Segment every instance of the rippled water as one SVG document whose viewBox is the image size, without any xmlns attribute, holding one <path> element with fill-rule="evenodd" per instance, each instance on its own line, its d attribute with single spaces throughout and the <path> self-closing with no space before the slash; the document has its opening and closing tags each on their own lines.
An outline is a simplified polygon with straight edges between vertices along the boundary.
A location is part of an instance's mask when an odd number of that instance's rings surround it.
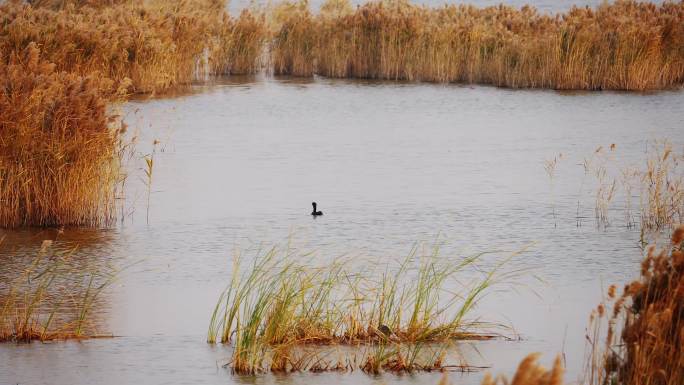
<svg viewBox="0 0 684 385">
<path fill-rule="evenodd" d="M 77 342 L 20 345 L 0 344 L 0 383 L 47 384 L 284 383 L 288 384 L 367 383 L 436 384 L 439 374 L 371 377 L 356 373 L 249 377 L 234 376 L 220 366 L 228 361 L 231 349 L 204 343 L 210 313 L 220 291 L 228 281 L 232 253 L 237 247 L 250 257 L 261 246 L 291 240 L 301 250 L 316 250 L 322 260 L 343 254 L 389 262 L 406 255 L 415 242 L 441 243 L 443 256 L 466 255 L 481 251 L 503 250 L 493 258 L 527 247 L 509 266 L 528 271 L 516 289 L 490 293 L 475 312 L 484 318 L 512 324 L 522 341 L 486 341 L 463 344 L 462 350 L 471 363 L 493 366 L 491 371 L 509 373 L 528 352 L 541 351 L 547 364 L 561 351 L 566 353 L 569 381 L 581 372 L 584 330 L 590 310 L 600 300 L 602 288 L 635 277 L 642 250 L 638 249 L 639 231 L 625 227 L 623 196 L 617 196 L 610 209 L 611 226 L 597 229 L 593 209 L 594 177 L 586 176 L 581 162 L 599 146 L 617 145 L 608 164 L 641 167 L 653 140 L 668 138 L 680 152 L 684 130 L 684 93 L 571 93 L 462 86 L 314 79 L 231 78 L 193 87 L 188 93 L 162 99 L 132 101 L 123 108 L 127 120 L 140 137 L 136 152 L 130 160 L 123 222 L 110 230 L 71 229 L 2 231 L 2 270 L 18 271 L 43 239 L 55 239 L 61 247 L 80 245 L 75 255 L 94 266 L 103 260 L 123 266 L 133 264 L 103 298 L 106 329 L 121 337 Z M 152 140 L 160 140 L 156 150 L 148 225 L 142 155 L 150 153 Z M 552 188 L 544 167 L 544 160 L 561 154 Z M 451 375 L 454 383 L 477 384 L 483 373 Z M 326 215 L 313 220 L 308 214 L 314 199 Z"/>
</svg>

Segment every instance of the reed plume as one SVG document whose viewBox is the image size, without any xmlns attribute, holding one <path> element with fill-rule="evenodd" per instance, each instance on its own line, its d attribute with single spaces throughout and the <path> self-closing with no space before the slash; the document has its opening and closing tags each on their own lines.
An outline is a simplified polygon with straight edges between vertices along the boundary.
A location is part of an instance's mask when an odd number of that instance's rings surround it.
<svg viewBox="0 0 684 385">
<path fill-rule="evenodd" d="M 594 335 L 587 338 L 592 346 L 587 364 L 587 383 L 592 384 L 649 385 L 668 385 L 681 384 L 684 379 L 684 354 L 681 348 L 684 338 L 684 226 L 679 225 L 673 232 L 670 251 L 657 253 L 652 246 L 642 262 L 640 278 L 625 286 L 622 296 L 616 297 L 613 288 L 609 293 L 613 309 L 610 313 L 606 311 L 606 304 L 600 304 L 593 316 L 594 328 Z M 598 346 L 599 327 L 607 322 L 605 346 Z"/>
<path fill-rule="evenodd" d="M 8 63 L 0 62 L 0 117 L 0 174 L 0 227 L 74 225 L 100 226 L 110 224 L 115 216 L 115 199 L 117 186 L 121 175 L 119 160 L 121 145 L 119 134 L 123 126 L 117 118 L 107 112 L 106 99 L 101 90 L 113 88 L 110 82 L 101 80 L 94 76 L 82 77 L 76 74 L 57 71 L 55 65 L 44 60 L 36 44 L 32 43 L 20 54 L 12 51 Z"/>
</svg>

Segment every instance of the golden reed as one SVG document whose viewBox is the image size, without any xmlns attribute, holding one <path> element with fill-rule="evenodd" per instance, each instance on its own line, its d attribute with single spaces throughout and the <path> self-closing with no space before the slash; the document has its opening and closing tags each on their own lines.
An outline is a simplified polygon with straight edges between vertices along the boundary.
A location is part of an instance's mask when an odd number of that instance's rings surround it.
<svg viewBox="0 0 684 385">
<path fill-rule="evenodd" d="M 655 252 L 655 247 L 651 247 L 641 265 L 640 278 L 625 286 L 622 296 L 616 296 L 617 287 L 611 286 L 608 293 L 609 303 L 601 303 L 591 317 L 594 324 L 594 334 L 587 337 L 592 346 L 587 367 L 587 383 L 599 385 L 606 384 L 637 385 L 670 385 L 681 384 L 684 380 L 684 352 L 682 348 L 684 341 L 684 226 L 681 225 L 674 230 L 669 251 Z M 605 346 L 601 347 L 596 343 L 602 323 L 607 323 Z M 609 312 L 609 304 L 613 306 Z"/>
<path fill-rule="evenodd" d="M 43 60 L 36 45 L 32 43 L 20 54 L 12 52 L 7 63 L 0 62 L 0 128 L 0 227 L 71 225 L 101 225 L 109 223 L 114 216 L 116 185 L 119 177 L 118 130 L 106 109 L 106 99 L 101 90 L 112 87 L 110 82 L 93 77 L 82 77 L 76 74 L 56 71 L 54 65 Z"/>
<path fill-rule="evenodd" d="M 646 2 L 619 1 L 594 8 L 576 8 L 554 15 L 540 14 L 532 7 L 448 5 L 434 8 L 415 5 L 403 0 L 374 1 L 353 9 L 348 0 L 328 0 L 318 13 L 311 13 L 307 2 L 284 2 L 259 10 L 245 10 L 237 17 L 229 16 L 222 0 L 186 0 L 167 2 L 45 0 L 43 8 L 11 3 L 0 7 L 0 46 L 10 51 L 20 49 L 35 40 L 49 60 L 57 64 L 59 69 L 86 74 L 96 70 L 115 80 L 132 79 L 132 92 L 158 92 L 215 74 L 243 74 L 266 70 L 277 75 L 341 77 L 438 82 L 475 83 L 517 88 L 648 90 L 681 87 L 684 78 L 684 2 L 669 2 L 659 5 Z"/>
<path fill-rule="evenodd" d="M 224 1 L 198 0 L 165 2 L 160 0 L 142 3 L 137 1 L 119 2 L 115 5 L 95 7 L 90 5 L 101 2 L 86 2 L 87 6 L 77 7 L 70 3 L 63 7 L 61 1 L 44 2 L 44 8 L 13 2 L 0 5 L 0 52 L 21 52 L 31 41 L 37 44 L 46 60 L 55 64 L 58 70 L 73 72 L 85 76 L 96 72 L 114 81 L 131 80 L 130 92 L 139 93 L 162 92 L 210 75 L 232 73 L 252 73 L 258 70 L 265 35 L 264 22 L 246 10 L 237 18 L 230 18 L 224 8 Z"/>
<path fill-rule="evenodd" d="M 565 13 L 554 15 L 539 14 L 533 7 L 525 6 L 519 9 L 502 5 L 493 7 L 479 8 L 468 5 L 447 5 L 436 8 L 413 5 L 404 1 L 370 2 L 353 10 L 344 0 L 330 0 L 315 17 L 304 6 L 291 5 L 285 16 L 280 16 L 281 23 L 273 38 L 271 57 L 275 73 L 303 76 L 321 75 L 335 77 L 491 84 L 495 86 L 595 90 L 605 89 L 638 90 L 661 89 L 681 86 L 684 77 L 684 2 L 657 4 L 621 1 L 595 8 L 574 8 Z M 283 5 L 275 9 L 282 13 Z"/>
</svg>

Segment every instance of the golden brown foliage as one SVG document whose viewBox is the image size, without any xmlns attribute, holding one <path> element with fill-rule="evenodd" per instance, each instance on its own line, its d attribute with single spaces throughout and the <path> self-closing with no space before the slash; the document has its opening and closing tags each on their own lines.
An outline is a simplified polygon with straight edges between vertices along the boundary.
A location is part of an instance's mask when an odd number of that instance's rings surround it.
<svg viewBox="0 0 684 385">
<path fill-rule="evenodd" d="M 0 63 L 0 185 L 0 227 L 10 227 L 32 225 L 41 226 L 64 225 L 100 225 L 109 223 L 114 215 L 116 186 L 119 179 L 118 150 L 118 131 L 110 128 L 114 118 L 107 114 L 105 99 L 100 90 L 112 87 L 93 77 L 82 77 L 76 74 L 56 71 L 54 65 L 43 60 L 35 44 L 29 44 L 22 54 L 12 53 L 8 63 Z"/>
<path fill-rule="evenodd" d="M 682 348 L 684 341 L 684 253 L 682 241 L 684 230 L 684 226 L 680 226 L 673 232 L 671 253 L 662 252 L 657 255 L 653 246 L 642 263 L 641 277 L 626 286 L 622 295 L 614 303 L 614 309 L 608 320 L 606 345 L 603 352 L 594 349 L 591 359 L 588 381 L 591 384 L 652 385 L 672 385 L 684 383 L 684 352 Z M 621 329 L 616 329 L 616 325 L 620 325 Z"/>
<path fill-rule="evenodd" d="M 40 1 L 44 8 L 10 3 L 0 6 L 0 45 L 6 53 L 21 50 L 31 41 L 38 43 L 49 61 L 55 62 L 60 69 L 85 75 L 97 70 L 113 80 L 132 79 L 134 92 L 159 92 L 215 74 L 244 74 L 266 69 L 278 75 L 311 76 L 315 74 L 331 77 L 474 83 L 511 87 L 599 90 L 603 89 L 644 90 L 680 87 L 684 80 L 684 2 L 661 4 L 619 1 L 594 8 L 575 8 L 558 15 L 539 14 L 532 6 L 517 8 L 505 6 L 479 8 L 468 5 L 447 5 L 435 8 L 414 5 L 403 0 L 377 1 L 353 9 L 347 0 L 328 0 L 317 14 L 311 13 L 306 2 L 284 2 L 260 11 L 244 10 L 238 18 L 229 17 L 221 0 L 149 1 L 55 1 Z M 270 59 L 265 64 L 261 57 L 267 51 Z"/>
<path fill-rule="evenodd" d="M 19 52 L 33 41 L 40 47 L 46 60 L 57 64 L 57 69 L 84 75 L 98 72 L 118 82 L 129 77 L 132 81 L 131 92 L 162 92 L 211 74 L 235 72 L 253 72 L 260 54 L 264 34 L 253 16 L 247 11 L 235 21 L 227 15 L 222 1 L 191 0 L 168 2 L 149 2 L 144 5 L 136 2 L 127 2 L 109 7 L 69 6 L 55 10 L 45 7 L 36 8 L 28 5 L 10 3 L 0 6 L 0 49 L 5 52 Z M 231 43 L 234 34 L 240 40 L 235 44 Z"/>
<path fill-rule="evenodd" d="M 562 365 L 560 356 L 556 357 L 553 368 L 549 371 L 537 363 L 539 356 L 538 352 L 529 355 L 521 361 L 510 385 L 563 385 L 563 374 L 564 370 Z M 493 378 L 487 373 L 482 381 L 482 385 L 496 385 L 500 383 L 506 385 L 510 383 L 504 378 Z"/>
<path fill-rule="evenodd" d="M 367 3 L 352 12 L 338 0 L 324 6 L 321 14 L 314 17 L 300 5 L 290 5 L 287 20 L 278 27 L 271 55 L 276 73 L 309 76 L 315 74 L 336 77 L 413 80 L 417 81 L 478 83 L 517 88 L 524 87 L 566 89 L 613 89 L 636 90 L 658 89 L 681 86 L 684 78 L 684 2 L 659 5 L 626 1 L 602 5 L 596 9 L 578 8 L 554 16 L 539 14 L 533 7 L 525 6 L 520 9 L 504 6 L 480 8 L 467 5 L 448 5 L 437 8 L 427 8 L 399 0 Z"/>
</svg>

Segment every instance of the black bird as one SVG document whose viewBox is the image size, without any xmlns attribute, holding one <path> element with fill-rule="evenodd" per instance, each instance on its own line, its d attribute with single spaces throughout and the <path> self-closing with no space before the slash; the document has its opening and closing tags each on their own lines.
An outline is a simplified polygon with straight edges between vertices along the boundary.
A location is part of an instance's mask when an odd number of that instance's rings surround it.
<svg viewBox="0 0 684 385">
<path fill-rule="evenodd" d="M 316 210 L 317 204 L 316 202 L 312 202 L 313 209 L 311 213 L 312 216 L 319 216 L 323 215 L 323 213 L 322 211 L 318 211 Z"/>
</svg>

